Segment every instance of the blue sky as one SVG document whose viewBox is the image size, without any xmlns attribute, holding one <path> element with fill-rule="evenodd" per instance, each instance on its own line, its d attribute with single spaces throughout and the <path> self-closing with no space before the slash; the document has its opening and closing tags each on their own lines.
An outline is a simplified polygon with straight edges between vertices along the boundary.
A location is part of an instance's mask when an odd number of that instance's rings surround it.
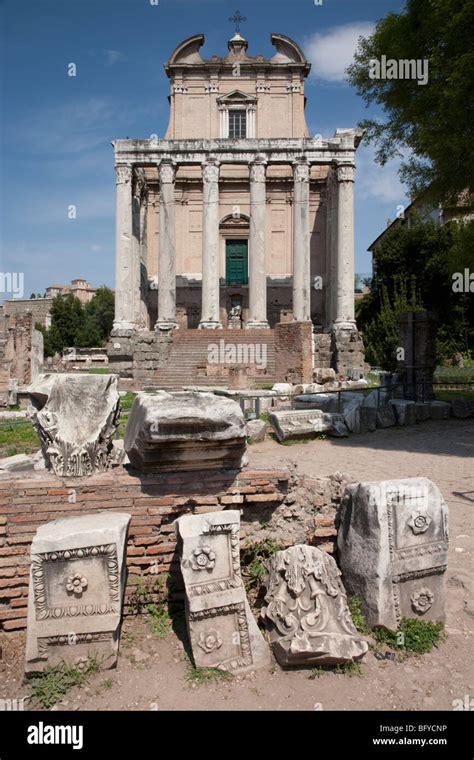
<svg viewBox="0 0 474 760">
<path fill-rule="evenodd" d="M 238 7 L 247 19 L 241 30 L 249 42 L 249 55 L 273 55 L 270 32 L 287 34 L 301 45 L 314 66 L 307 88 L 307 121 L 312 134 L 332 135 L 336 127 L 352 127 L 370 112 L 341 76 L 351 58 L 358 35 L 369 33 L 374 23 L 390 11 L 399 12 L 403 0 L 324 0 L 320 6 L 309 0 L 160 0 L 157 6 L 146 0 L 0 0 L 2 39 L 1 118 L 1 241 L 0 272 L 24 272 L 26 296 L 51 284 L 82 276 L 94 285 L 114 285 L 114 183 L 112 139 L 145 137 L 153 133 L 163 136 L 167 125 L 169 84 L 162 66 L 176 45 L 186 37 L 203 31 L 207 38 L 202 57 L 225 53 L 233 28 L 227 19 Z M 370 257 L 365 248 L 396 215 L 397 206 L 406 202 L 405 190 L 398 180 L 396 161 L 382 168 L 375 164 L 373 146 L 359 149 L 356 188 L 356 272 L 370 272 Z M 69 77 L 66 69 L 71 61 L 77 65 L 77 77 Z M 77 219 L 68 219 L 68 205 L 77 207 Z"/>
</svg>

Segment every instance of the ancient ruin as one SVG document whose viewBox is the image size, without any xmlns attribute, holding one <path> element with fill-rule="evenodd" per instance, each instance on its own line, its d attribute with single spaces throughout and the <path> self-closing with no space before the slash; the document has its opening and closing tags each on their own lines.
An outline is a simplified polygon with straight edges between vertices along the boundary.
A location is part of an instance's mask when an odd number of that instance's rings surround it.
<svg viewBox="0 0 474 760">
<path fill-rule="evenodd" d="M 240 513 L 236 509 L 202 515 L 188 515 L 178 518 L 176 525 L 181 565 L 186 591 L 186 619 L 195 663 L 197 667 L 212 667 L 234 672 L 241 672 L 270 664 L 269 649 L 250 610 L 241 576 L 239 535 L 240 527 Z"/>
<path fill-rule="evenodd" d="M 368 644 L 358 633 L 353 623 L 347 603 L 346 594 L 340 579 L 340 572 L 333 558 L 315 547 L 301 544 L 276 553 L 269 562 L 269 577 L 263 613 L 274 653 L 280 665 L 326 665 L 351 662 L 361 659 L 368 650 Z"/>
<path fill-rule="evenodd" d="M 47 467 L 57 475 L 70 477 L 85 476 L 108 470 L 113 465 L 119 463 L 122 453 L 113 445 L 113 437 L 117 428 L 120 411 L 117 376 L 111 375 L 87 375 L 79 374 L 55 375 L 41 375 L 28 389 L 31 405 L 29 409 L 32 422 L 39 435 L 43 454 Z"/>
<path fill-rule="evenodd" d="M 343 583 L 348 594 L 359 596 L 367 621 L 371 627 L 382 626 L 392 630 L 397 629 L 402 618 L 421 618 L 444 622 L 444 576 L 447 566 L 448 536 L 448 508 L 437 486 L 426 478 L 409 478 L 401 480 L 375 481 L 348 485 L 343 496 L 338 535 L 338 550 Z"/>
<path fill-rule="evenodd" d="M 125 547 L 130 514 L 108 512 L 100 514 L 69 518 L 47 523 L 38 529 L 32 543 L 28 606 L 27 638 L 25 671 L 30 674 L 65 661 L 80 668 L 93 659 L 103 668 L 113 667 L 117 660 L 125 578 Z"/>
<path fill-rule="evenodd" d="M 161 392 L 156 394 L 138 393 L 132 408 L 125 433 L 124 447 L 132 466 L 143 472 L 159 472 L 192 470 L 239 469 L 246 463 L 246 429 L 242 411 L 235 401 L 209 393 L 183 391 L 174 393 Z"/>
</svg>

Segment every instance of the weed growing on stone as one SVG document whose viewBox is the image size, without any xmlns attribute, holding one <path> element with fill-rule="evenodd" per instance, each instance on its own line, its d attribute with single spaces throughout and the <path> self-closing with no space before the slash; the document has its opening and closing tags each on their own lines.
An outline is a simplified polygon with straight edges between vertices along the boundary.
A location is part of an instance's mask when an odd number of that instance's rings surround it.
<svg viewBox="0 0 474 760">
<path fill-rule="evenodd" d="M 359 633 L 366 636 L 371 634 L 371 630 L 366 621 L 362 608 L 362 602 L 359 596 L 353 596 L 348 599 L 348 605 L 354 625 Z"/>
<path fill-rule="evenodd" d="M 80 669 L 64 663 L 60 665 L 46 668 L 42 673 L 36 674 L 31 677 L 31 698 L 34 705 L 41 708 L 49 709 L 55 705 L 70 689 L 76 686 L 82 686 L 89 678 L 94 673 L 98 672 L 99 668 L 99 663 L 95 660 L 89 660 L 84 668 Z"/>
<path fill-rule="evenodd" d="M 422 654 L 429 653 L 435 647 L 445 639 L 444 624 L 426 620 L 420 620 L 408 618 L 402 618 L 398 631 L 391 631 L 381 628 L 375 629 L 371 632 L 375 639 L 378 645 L 390 647 L 408 654 Z"/>
<path fill-rule="evenodd" d="M 249 544 L 241 550 L 241 561 L 242 575 L 247 592 L 256 590 L 261 584 L 267 572 L 265 562 L 274 554 L 285 547 L 270 538 L 268 538 L 262 541 Z"/>
</svg>

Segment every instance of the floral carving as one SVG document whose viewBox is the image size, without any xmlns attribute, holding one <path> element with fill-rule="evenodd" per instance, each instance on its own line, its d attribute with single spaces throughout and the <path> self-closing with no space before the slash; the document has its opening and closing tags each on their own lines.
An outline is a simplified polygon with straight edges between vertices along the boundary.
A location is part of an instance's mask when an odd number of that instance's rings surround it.
<svg viewBox="0 0 474 760">
<path fill-rule="evenodd" d="M 81 597 L 83 593 L 88 587 L 88 582 L 87 578 L 79 573 L 75 573 L 75 574 L 67 577 L 66 585 L 66 589 L 69 593 L 73 593 L 76 597 Z"/>
<path fill-rule="evenodd" d="M 206 653 L 210 653 L 219 649 L 222 645 L 222 639 L 216 629 L 209 629 L 209 630 L 201 632 L 198 638 L 197 643 L 200 648 Z"/>
<path fill-rule="evenodd" d="M 434 595 L 432 591 L 426 587 L 422 587 L 412 595 L 411 599 L 412 607 L 417 613 L 423 614 L 429 610 L 432 606 L 434 601 Z"/>
<path fill-rule="evenodd" d="M 432 519 L 426 511 L 422 512 L 418 511 L 414 511 L 411 515 L 407 523 L 412 530 L 414 534 L 418 534 L 423 533 L 427 530 L 431 523 Z"/>
<path fill-rule="evenodd" d="M 211 570 L 215 567 L 216 554 L 210 547 L 206 546 L 204 547 L 200 547 L 194 550 L 190 562 L 193 570 Z"/>
</svg>

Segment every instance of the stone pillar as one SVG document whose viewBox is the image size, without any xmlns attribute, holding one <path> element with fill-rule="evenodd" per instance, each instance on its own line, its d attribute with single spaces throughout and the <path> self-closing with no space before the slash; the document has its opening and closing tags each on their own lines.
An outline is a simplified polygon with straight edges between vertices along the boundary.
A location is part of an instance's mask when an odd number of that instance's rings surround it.
<svg viewBox="0 0 474 760">
<path fill-rule="evenodd" d="M 131 334 L 136 328 L 136 314 L 135 305 L 139 289 L 139 283 L 136 279 L 137 272 L 134 260 L 132 199 L 132 166 L 123 164 L 115 166 L 116 178 L 116 266 L 115 289 L 115 316 L 112 334 L 118 336 Z"/>
<path fill-rule="evenodd" d="M 201 320 L 199 324 L 199 329 L 221 329 L 219 306 L 220 298 L 219 245 L 219 164 L 215 159 L 211 158 L 202 165 L 203 193 L 202 270 L 202 305 Z"/>
<path fill-rule="evenodd" d="M 145 230 L 146 216 L 147 190 L 145 176 L 143 170 L 135 170 L 134 177 L 134 183 L 132 205 L 132 226 L 133 234 L 132 241 L 133 265 L 135 268 L 134 277 L 134 281 L 138 284 L 138 288 L 135 300 L 135 321 L 138 329 L 143 330 L 147 328 L 147 314 L 146 299 L 147 295 L 143 280 L 143 271 L 146 254 Z"/>
<path fill-rule="evenodd" d="M 176 272 L 175 239 L 175 166 L 170 160 L 163 160 L 159 165 L 160 193 L 159 236 L 158 279 L 158 318 L 154 329 L 166 332 L 178 327 L 176 320 Z"/>
<path fill-rule="evenodd" d="M 305 160 L 294 163 L 294 190 L 293 213 L 293 317 L 295 321 L 310 321 L 311 317 L 310 299 L 311 293 L 310 250 L 309 205 L 309 186 L 310 166 Z"/>
<path fill-rule="evenodd" d="M 337 218 L 336 271 L 336 291 L 334 295 L 334 328 L 339 329 L 354 329 L 355 325 L 354 296 L 354 212 L 353 189 L 356 168 L 352 165 L 338 165 L 337 170 Z"/>
<path fill-rule="evenodd" d="M 265 329 L 270 327 L 267 318 L 267 287 L 265 237 L 266 221 L 266 168 L 264 159 L 258 158 L 250 164 L 250 229 L 249 252 L 249 318 L 245 327 L 252 329 Z"/>
</svg>

